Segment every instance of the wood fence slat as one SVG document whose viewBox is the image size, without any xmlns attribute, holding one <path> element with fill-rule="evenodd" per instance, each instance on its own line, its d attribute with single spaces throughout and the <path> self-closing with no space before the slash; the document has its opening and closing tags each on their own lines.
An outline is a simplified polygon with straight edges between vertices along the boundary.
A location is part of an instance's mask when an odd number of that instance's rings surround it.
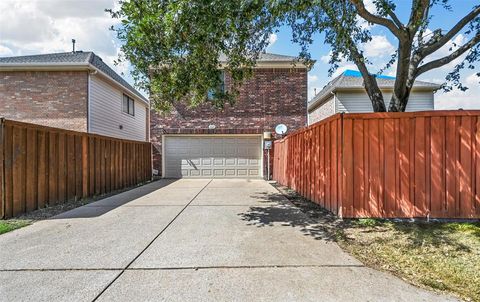
<svg viewBox="0 0 480 302">
<path fill-rule="evenodd" d="M 379 122 L 377 119 L 369 120 L 369 179 L 370 181 L 368 198 L 370 202 L 369 203 L 369 211 L 371 216 L 376 217 L 381 217 L 381 209 L 380 207 L 381 203 L 379 191 L 380 181 L 380 150 L 379 127 Z"/>
<path fill-rule="evenodd" d="M 25 212 L 29 212 L 37 209 L 37 170 L 37 133 L 36 129 L 26 128 L 26 165 L 25 169 L 26 177 L 26 193 L 25 200 L 26 204 L 25 208 Z"/>
<path fill-rule="evenodd" d="M 58 157 L 58 134 L 54 132 L 51 132 L 47 135 L 49 136 L 48 141 L 49 141 L 48 150 L 48 163 L 49 161 L 48 170 L 48 188 L 49 204 L 52 205 L 58 203 L 58 180 L 59 176 Z"/>
<path fill-rule="evenodd" d="M 472 127 L 471 117 L 467 116 L 461 116 L 460 139 L 460 158 L 459 162 L 460 166 L 459 173 L 460 174 L 459 181 L 460 201 L 459 199 L 460 212 L 460 216 L 464 218 L 473 218 L 474 211 L 473 206 L 473 197 L 471 189 L 472 179 L 472 156 L 471 158 L 472 150 Z"/>
<path fill-rule="evenodd" d="M 5 155 L 4 157 L 5 147 L 5 130 L 4 119 L 0 117 L 0 219 L 6 218 L 5 217 L 5 206 L 6 208 L 5 201 L 5 168 L 4 163 Z"/>
<path fill-rule="evenodd" d="M 414 172 L 414 202 L 415 206 L 414 217 L 426 217 L 428 213 L 427 209 L 426 200 L 426 177 L 425 173 L 426 167 L 426 159 L 425 132 L 425 120 L 424 116 L 419 118 L 415 119 L 414 146 Z"/>
<path fill-rule="evenodd" d="M 384 121 L 384 137 L 383 137 L 385 146 L 384 153 L 384 178 L 382 184 L 384 195 L 385 203 L 384 212 L 384 216 L 391 218 L 395 217 L 396 207 L 396 194 L 397 196 L 396 188 L 396 167 L 395 163 L 396 159 L 395 138 L 396 140 L 395 131 L 395 120 L 391 119 Z"/>
<path fill-rule="evenodd" d="M 82 171 L 83 167 L 82 156 L 82 137 L 78 135 L 74 136 L 75 149 L 74 153 L 75 161 L 75 200 L 79 200 L 83 198 L 83 175 Z"/>
<path fill-rule="evenodd" d="M 26 186 L 26 129 L 22 127 L 14 127 L 13 132 L 13 215 L 16 216 L 25 212 L 26 204 L 25 206 Z"/>
<path fill-rule="evenodd" d="M 66 138 L 67 146 L 67 201 L 71 201 L 75 199 L 76 182 L 76 175 L 75 170 L 76 172 L 75 149 L 75 138 L 74 134 L 68 134 Z"/>
<path fill-rule="evenodd" d="M 474 167 L 475 173 L 474 178 L 475 176 L 474 188 L 475 196 L 474 203 L 476 211 L 475 214 L 477 217 L 480 216 L 480 117 L 477 116 L 475 120 L 475 141 L 474 160 L 475 164 Z"/>
<path fill-rule="evenodd" d="M 13 126 L 5 124 L 4 129 L 5 142 L 4 159 L 4 168 L 5 172 L 4 177 L 5 181 L 4 206 L 3 206 L 6 219 L 13 216 Z"/>
<path fill-rule="evenodd" d="M 59 133 L 58 136 L 58 202 L 63 203 L 67 201 L 67 150 L 66 133 Z"/>
<path fill-rule="evenodd" d="M 456 122 L 455 117 L 446 117 L 446 130 L 445 141 L 448 142 L 445 149 L 446 153 L 446 201 L 447 216 L 451 217 L 455 217 L 455 197 L 456 184 L 455 180 L 456 160 L 455 144 L 456 144 L 455 138 L 456 138 L 455 132 Z"/>
<path fill-rule="evenodd" d="M 352 202 L 352 210 L 351 217 L 362 217 L 364 209 L 365 195 L 365 172 L 364 163 L 365 165 L 364 156 L 364 135 L 365 137 L 364 128 L 364 120 L 352 120 L 353 124 L 353 162 L 354 168 L 352 180 L 354 189 L 354 196 Z"/>
<path fill-rule="evenodd" d="M 94 137 L 88 137 L 88 158 L 89 180 L 89 196 L 92 196 L 96 194 L 96 185 L 95 187 L 96 179 L 95 158 L 96 158 L 95 139 Z"/>
<path fill-rule="evenodd" d="M 431 197 L 431 212 L 433 216 L 441 217 L 445 217 L 445 196 L 444 191 L 445 185 L 444 180 L 445 178 L 444 173 L 445 169 L 444 164 L 445 145 L 444 136 L 445 129 L 444 118 L 440 117 L 433 117 L 431 120 L 431 144 L 430 148 L 431 158 L 431 179 L 430 183 Z"/>
<path fill-rule="evenodd" d="M 353 132 L 353 120 L 345 120 L 344 123 L 343 153 L 343 162 L 342 185 L 343 183 L 342 192 L 344 192 L 342 203 L 342 217 L 352 217 L 353 215 L 354 190 L 354 146 L 353 141 L 354 137 Z"/>
</svg>

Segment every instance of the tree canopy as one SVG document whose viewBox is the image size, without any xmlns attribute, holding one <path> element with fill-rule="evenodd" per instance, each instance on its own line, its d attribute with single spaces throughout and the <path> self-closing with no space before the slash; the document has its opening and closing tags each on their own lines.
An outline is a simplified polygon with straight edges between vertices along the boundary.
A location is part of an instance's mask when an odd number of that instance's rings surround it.
<svg viewBox="0 0 480 302">
<path fill-rule="evenodd" d="M 457 59 L 461 59 L 446 77 L 444 89 L 449 90 L 455 87 L 463 90 L 468 89 L 461 83 L 459 72 L 464 68 L 474 68 L 474 64 L 480 60 L 480 5 L 476 5 L 451 28 L 430 28 L 432 18 L 441 18 L 431 14 L 432 7 L 442 7 L 447 14 L 451 7 L 448 0 L 411 0 L 411 11 L 408 20 L 403 21 L 395 14 L 396 6 L 393 0 L 372 0 L 376 9 L 369 11 L 362 0 L 242 0 L 234 1 L 212 0 L 131 0 L 122 2 L 118 11 L 109 10 L 112 16 L 121 20 L 120 26 L 113 28 L 122 42 L 122 59 L 128 59 L 133 66 L 133 76 L 137 85 L 150 92 L 153 109 L 168 110 L 176 101 L 187 100 L 192 107 L 206 101 L 208 92 L 213 92 L 215 97 L 210 100 L 216 107 L 222 107 L 224 102 L 234 102 L 238 85 L 249 76 L 258 57 L 268 46 L 270 34 L 276 31 L 280 26 L 289 25 L 292 30 L 292 42 L 301 45 L 299 59 L 308 65 L 312 64 L 310 47 L 316 34 L 323 33 L 325 42 L 331 46 L 330 75 L 336 70 L 343 59 L 355 63 L 362 75 L 366 89 L 375 111 L 404 111 L 415 79 L 426 72 L 445 65 Z M 380 72 L 391 67 L 395 70 L 396 76 L 393 95 L 388 109 L 369 60 L 360 46 L 372 39 L 371 25 L 382 27 L 389 31 L 398 42 L 397 48 Z M 429 58 L 460 33 L 469 39 L 464 44 L 451 48 L 448 55 L 434 59 Z M 233 88 L 226 91 L 220 89 L 220 67 L 232 75 Z M 222 66 L 220 56 L 227 58 Z"/>
</svg>

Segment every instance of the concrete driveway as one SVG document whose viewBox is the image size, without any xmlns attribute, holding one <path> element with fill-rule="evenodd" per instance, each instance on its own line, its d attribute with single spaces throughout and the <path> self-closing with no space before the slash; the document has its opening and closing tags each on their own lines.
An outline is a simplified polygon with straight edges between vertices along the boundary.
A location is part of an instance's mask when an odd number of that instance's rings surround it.
<svg viewBox="0 0 480 302">
<path fill-rule="evenodd" d="M 162 180 L 64 213 L 54 218 L 0 236 L 0 301 L 266 301 L 412 301 L 455 300 L 416 288 L 390 275 L 367 268 L 355 259 L 345 253 L 322 233 L 321 229 L 266 182 L 261 180 Z"/>
</svg>

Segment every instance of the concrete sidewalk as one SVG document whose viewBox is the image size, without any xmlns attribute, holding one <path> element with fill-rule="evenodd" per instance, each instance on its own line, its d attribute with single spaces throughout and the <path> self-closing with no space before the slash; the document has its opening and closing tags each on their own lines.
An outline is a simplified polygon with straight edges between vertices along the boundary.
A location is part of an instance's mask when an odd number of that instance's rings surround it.
<svg viewBox="0 0 480 302">
<path fill-rule="evenodd" d="M 261 180 L 163 180 L 107 198 L 24 228 L 0 236 L 0 301 L 196 301 L 394 301 L 451 301 L 455 299 L 416 288 L 388 274 L 369 269 L 343 251 L 322 232 L 321 228 L 295 207 L 266 182 Z"/>
</svg>

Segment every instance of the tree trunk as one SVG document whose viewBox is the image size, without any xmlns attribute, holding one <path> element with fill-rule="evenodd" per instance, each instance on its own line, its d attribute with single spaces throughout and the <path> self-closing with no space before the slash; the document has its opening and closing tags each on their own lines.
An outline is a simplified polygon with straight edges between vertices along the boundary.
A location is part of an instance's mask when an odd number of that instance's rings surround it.
<svg viewBox="0 0 480 302">
<path fill-rule="evenodd" d="M 411 89 L 406 88 L 408 89 L 402 93 L 399 93 L 393 92 L 389 107 L 389 112 L 403 112 L 407 109 L 406 108 L 410 94 Z"/>
<path fill-rule="evenodd" d="M 389 111 L 396 112 L 404 112 L 406 108 L 413 83 L 412 76 L 413 72 L 411 69 L 411 51 L 412 47 L 411 44 L 412 40 L 410 39 L 404 38 L 399 40 L 398 55 L 398 59 L 396 77 L 392 97 L 389 106 Z"/>
<path fill-rule="evenodd" d="M 386 111 L 386 107 L 384 101 L 383 95 L 375 79 L 372 75 L 367 74 L 367 76 L 363 76 L 365 85 L 365 88 L 370 99 L 372 103 L 372 105 L 374 112 L 384 112 Z"/>
</svg>

